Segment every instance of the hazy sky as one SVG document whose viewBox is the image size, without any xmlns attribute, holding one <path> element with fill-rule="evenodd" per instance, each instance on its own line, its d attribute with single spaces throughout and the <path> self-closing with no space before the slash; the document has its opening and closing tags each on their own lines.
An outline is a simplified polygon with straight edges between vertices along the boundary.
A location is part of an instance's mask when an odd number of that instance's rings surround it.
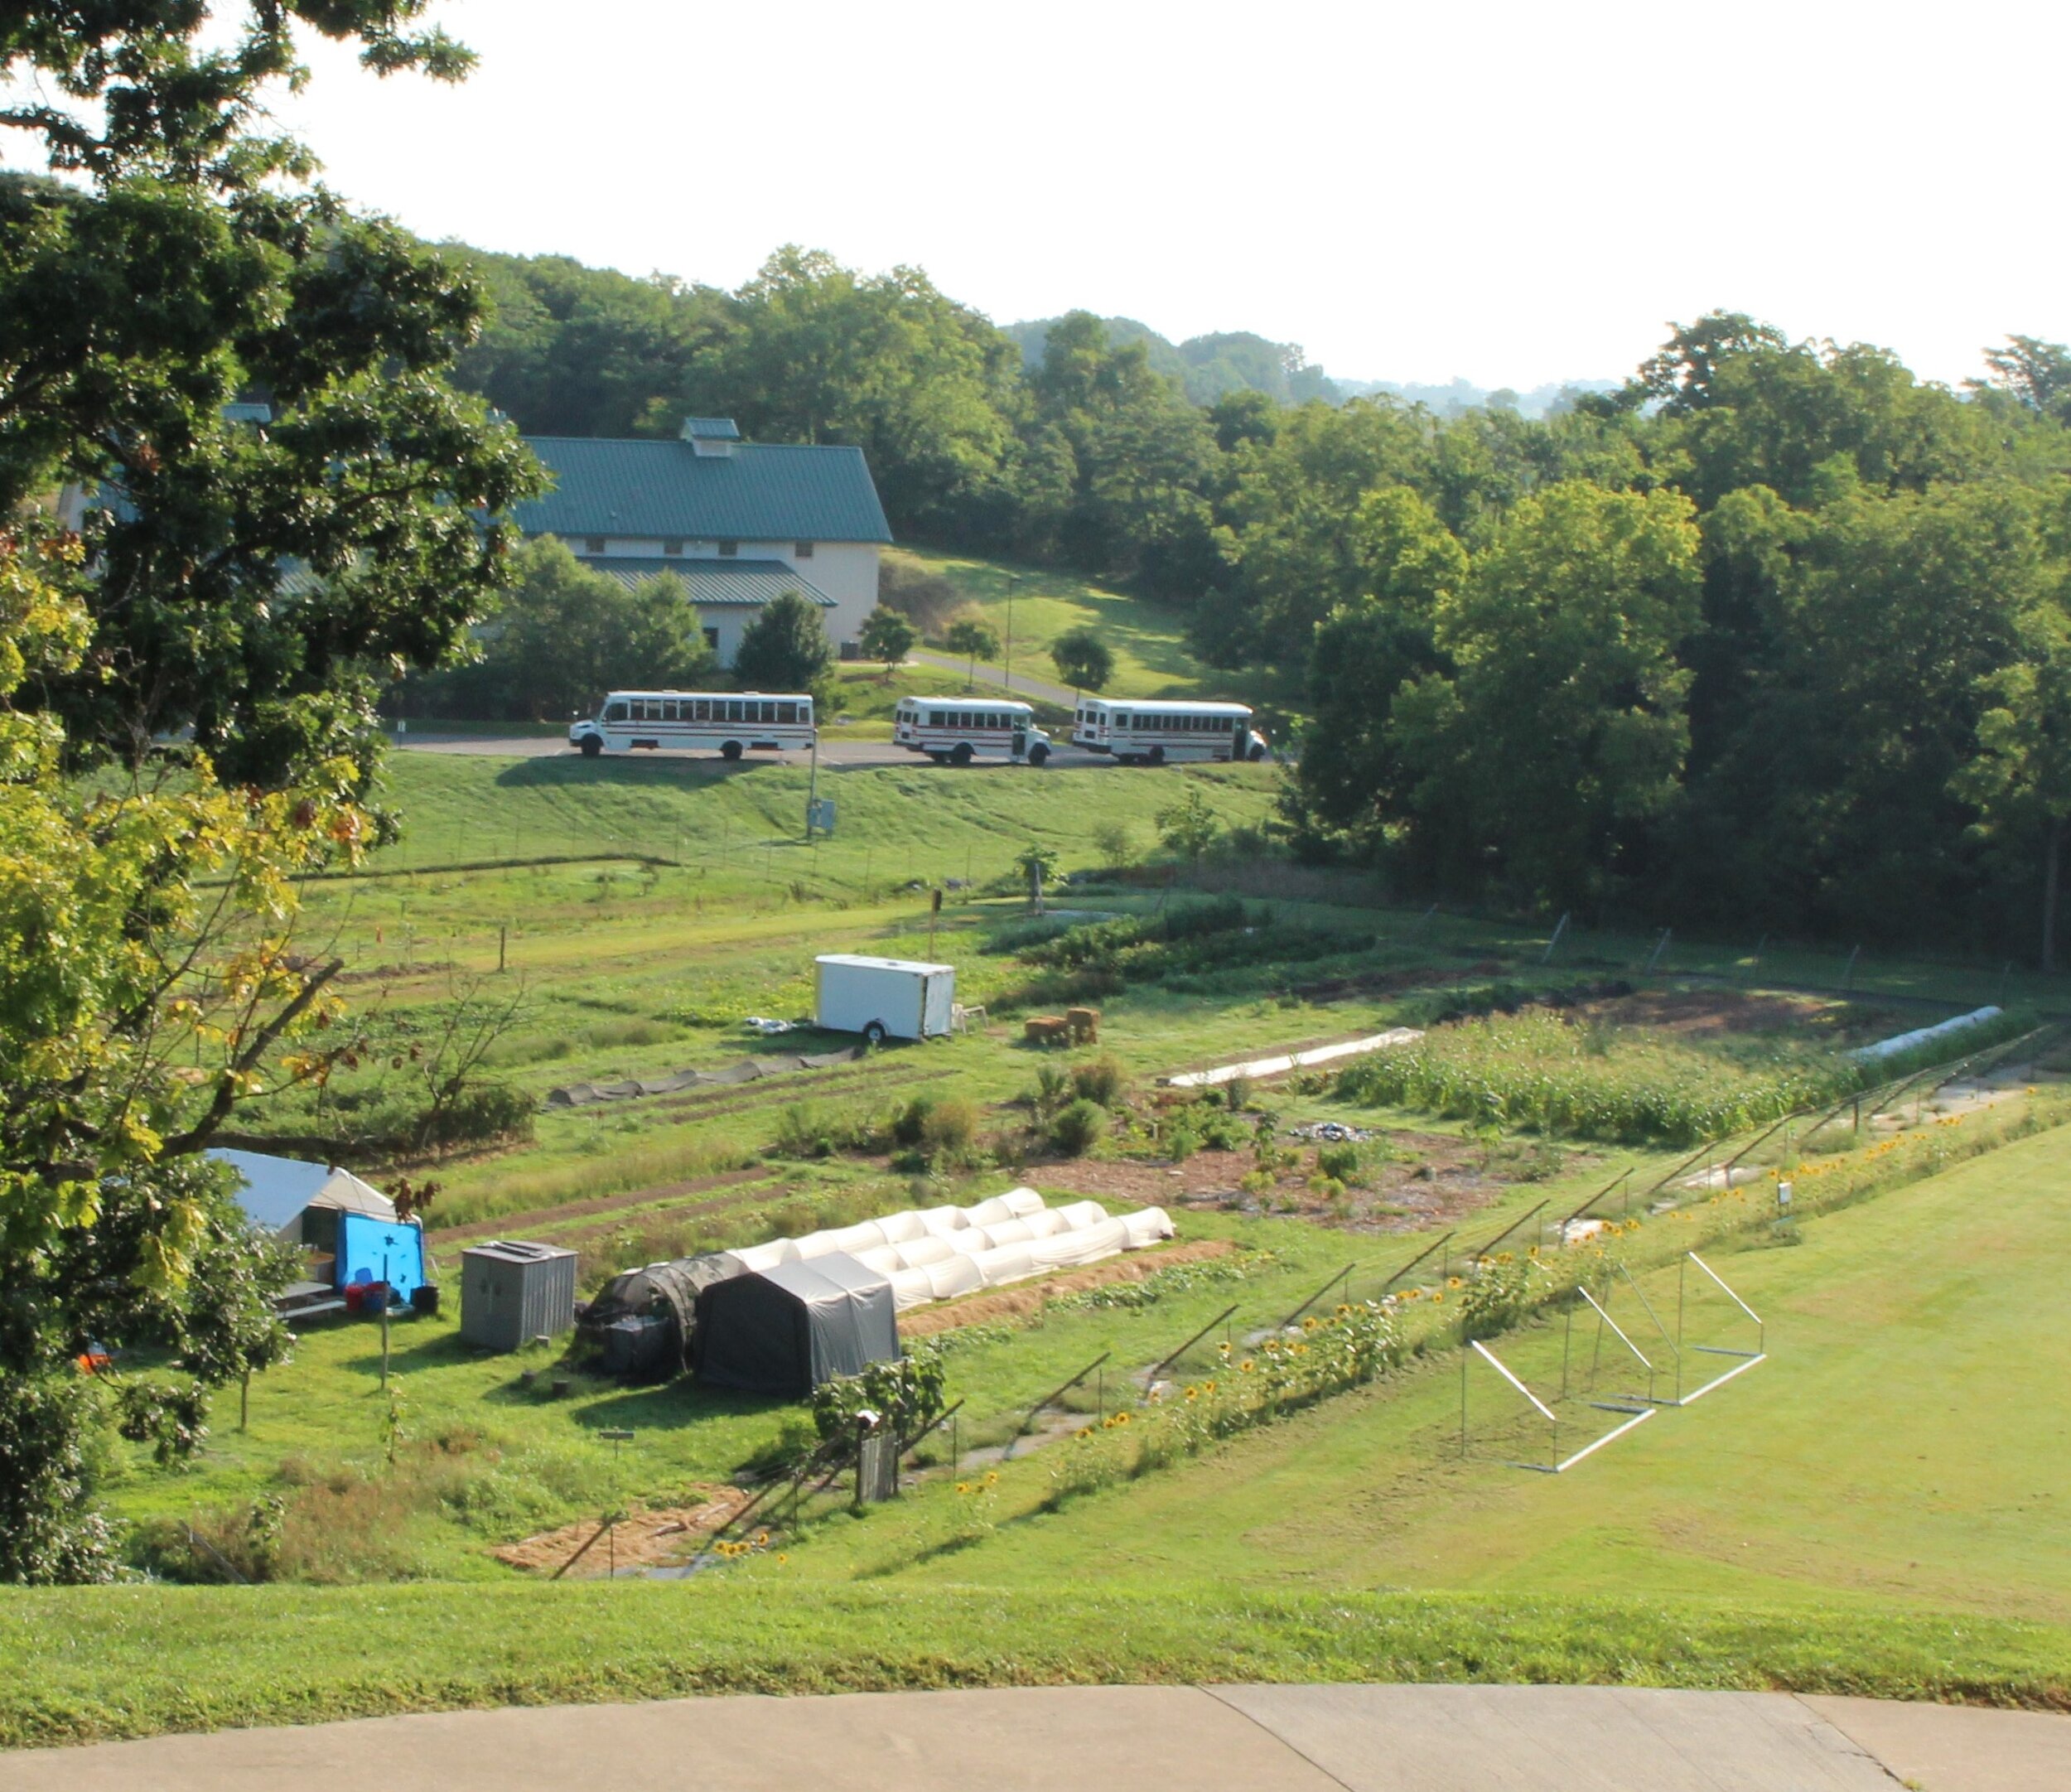
<svg viewBox="0 0 2071 1792">
<path fill-rule="evenodd" d="M 2062 213 L 2066 135 L 2061 87 L 2071 17 L 2060 3 L 1627 5 L 1164 3 L 729 3 L 673 0 L 447 0 L 438 16 L 481 54 L 478 75 L 457 91 L 408 78 L 382 83 L 326 55 L 311 93 L 282 109 L 324 159 L 335 186 L 427 234 L 733 286 L 783 241 L 825 248 L 865 269 L 917 263 L 945 290 L 1003 321 L 1080 307 L 1138 317 L 1171 337 L 1239 327 L 1291 341 L 1341 375 L 1517 385 L 1627 371 L 1678 320 L 1716 306 L 1754 311 L 1793 333 L 1883 343 L 1927 376 L 1955 381 L 1978 371 L 1978 348 L 2011 331 L 2071 339 L 2071 237 Z"/>
</svg>

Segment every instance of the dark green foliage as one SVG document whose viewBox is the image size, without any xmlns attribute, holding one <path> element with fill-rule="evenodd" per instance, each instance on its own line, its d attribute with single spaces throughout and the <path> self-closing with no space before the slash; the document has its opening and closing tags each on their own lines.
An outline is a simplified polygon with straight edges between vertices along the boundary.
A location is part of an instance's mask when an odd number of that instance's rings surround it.
<svg viewBox="0 0 2071 1792">
<path fill-rule="evenodd" d="M 1076 1096 L 1095 1103 L 1103 1108 L 1112 1109 L 1118 1104 L 1126 1089 L 1127 1075 L 1118 1060 L 1104 1055 L 1099 1058 L 1072 1066 L 1071 1085 Z"/>
<path fill-rule="evenodd" d="M 1065 1106 L 1051 1122 L 1050 1136 L 1052 1147 L 1064 1157 L 1079 1157 L 1092 1151 L 1105 1136 L 1109 1124 L 1107 1110 L 1095 1101 L 1083 1097 Z"/>
<path fill-rule="evenodd" d="M 617 580 L 582 564 L 560 540 L 549 537 L 528 543 L 510 558 L 515 584 L 483 633 L 476 662 L 413 682 L 398 702 L 407 714 L 534 721 L 594 715 L 604 694 L 613 688 L 695 688 L 707 681 L 713 668 L 695 610 L 681 581 L 668 572 L 654 575 L 630 591 Z"/>
<path fill-rule="evenodd" d="M 1147 982 L 1268 963 L 1296 963 L 1357 952 L 1372 944 L 1371 937 L 1278 924 L 1269 910 L 1248 910 L 1240 899 L 1228 897 L 1148 916 L 1130 915 L 1076 925 L 1019 948 L 1023 962 L 1049 969 L 1089 974 L 1107 981 Z"/>
<path fill-rule="evenodd" d="M 860 1374 L 824 1384 L 814 1392 L 813 1415 L 820 1438 L 830 1445 L 853 1444 L 857 1413 L 867 1410 L 877 1414 L 879 1428 L 904 1439 L 916 1436 L 940 1416 L 946 1404 L 946 1374 L 940 1351 L 924 1342 L 915 1342 L 896 1361 L 872 1364 Z"/>
<path fill-rule="evenodd" d="M 1079 690 L 1097 692 L 1104 688 L 1113 674 L 1114 661 L 1113 653 L 1093 628 L 1086 626 L 1065 631 L 1055 638 L 1048 651 L 1060 679 Z"/>
<path fill-rule="evenodd" d="M 743 632 L 734 671 L 742 689 L 818 693 L 828 682 L 836 659 L 818 609 L 799 592 L 784 592 L 761 609 Z"/>
</svg>

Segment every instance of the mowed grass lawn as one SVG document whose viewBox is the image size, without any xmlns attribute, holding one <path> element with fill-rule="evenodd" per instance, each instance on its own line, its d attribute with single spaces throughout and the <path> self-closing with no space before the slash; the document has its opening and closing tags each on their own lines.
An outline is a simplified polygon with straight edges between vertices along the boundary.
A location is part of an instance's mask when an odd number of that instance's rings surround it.
<svg viewBox="0 0 2071 1792">
<path fill-rule="evenodd" d="M 1470 1381 L 1471 1456 L 1460 1458 L 1457 1355 L 1401 1384 L 1340 1398 L 1225 1447 L 1209 1459 L 1002 1529 L 985 1548 L 915 1571 L 923 1577 L 1031 1587 L 1093 1576 L 1151 1580 L 1213 1573 L 1233 1584 L 1465 1592 L 1499 1597 L 1716 1599 L 1764 1605 L 1961 1612 L 2071 1626 L 2071 1341 L 2061 1323 L 2064 1266 L 2071 1256 L 2071 1139 L 2054 1130 L 1803 1226 L 1799 1247 L 1707 1248 L 1703 1255 L 1765 1320 L 1769 1359 L 1686 1409 L 1665 1411 L 1559 1477 L 1518 1471 L 1499 1459 L 1521 1445 L 1543 1460 L 1545 1427 L 1510 1422 L 1523 1404 L 1479 1364 Z M 1542 1394 L 1558 1385 L 1562 1340 L 1556 1321 L 1494 1342 L 1495 1350 Z M 1690 1273 L 1688 1340 L 1748 1347 L 1754 1333 L 1702 1277 Z M 1614 1316 L 1664 1366 L 1670 1360 L 1629 1292 L 1607 1297 Z M 1678 1279 L 1667 1270 L 1642 1278 L 1654 1307 L 1673 1329 Z M 1692 1352 L 1691 1386 L 1729 1367 L 1731 1359 Z M 1574 1335 L 1577 1379 L 1595 1334 L 1579 1321 Z M 1605 1338 L 1606 1389 L 1644 1382 L 1610 1372 L 1620 1346 Z M 1619 1415 L 1589 1414 L 1577 1400 L 1562 1411 L 1606 1429 Z"/>
<path fill-rule="evenodd" d="M 0 1599 L 0 1740 L 14 1743 L 413 1708 L 717 1690 L 1186 1678 L 1536 1679 L 1838 1690 L 2071 1707 L 2071 1529 L 2064 1511 L 2071 1424 L 2062 1395 L 2071 1348 L 2055 1318 L 2071 1229 L 2071 1155 L 2053 1132 L 1806 1224 L 1801 1246 L 1718 1251 L 1712 1260 L 1767 1320 L 1772 1359 L 1691 1408 L 1665 1413 L 1558 1479 L 1453 1454 L 1457 1390 L 1451 1365 L 1332 1402 L 1173 1470 L 1030 1517 L 1050 1469 L 1040 1451 L 1004 1478 L 997 1528 L 965 1548 L 915 1553 L 912 1541 L 938 1534 L 949 1488 L 823 1526 L 786 1561 L 767 1556 L 683 1584 L 11 1591 Z M 1548 1374 L 1547 1332 L 1498 1346 Z"/>
<path fill-rule="evenodd" d="M 998 670 L 1003 664 L 1010 582 L 1011 585 L 1014 667 L 1018 673 L 1055 683 L 1058 675 L 1048 654 L 1050 644 L 1060 635 L 1079 627 L 1091 627 L 1114 654 L 1115 670 L 1102 695 L 1229 699 L 1272 706 L 1296 702 L 1296 683 L 1267 668 L 1219 669 L 1206 665 L 1186 640 L 1186 610 L 1108 588 L 1066 572 L 914 549 L 911 557 L 947 579 L 982 608 L 1002 635 L 1002 655 L 978 664 Z"/>
</svg>

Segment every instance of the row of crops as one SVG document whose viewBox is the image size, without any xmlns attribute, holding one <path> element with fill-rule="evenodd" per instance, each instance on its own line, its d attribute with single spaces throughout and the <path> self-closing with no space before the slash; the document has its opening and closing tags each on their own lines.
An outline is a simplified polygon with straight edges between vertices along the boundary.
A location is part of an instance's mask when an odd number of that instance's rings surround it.
<svg viewBox="0 0 2071 1792">
<path fill-rule="evenodd" d="M 1366 1104 L 1402 1107 L 1468 1122 L 1614 1142 L 1693 1145 L 1843 1094 L 1861 1081 L 1859 1066 L 1838 1053 L 1779 1041 L 1746 1042 L 1731 1055 L 1634 1030 L 1580 1026 L 1542 1010 L 1497 1015 L 1434 1029 L 1421 1040 L 1366 1060 L 1341 1073 L 1340 1094 Z"/>
</svg>

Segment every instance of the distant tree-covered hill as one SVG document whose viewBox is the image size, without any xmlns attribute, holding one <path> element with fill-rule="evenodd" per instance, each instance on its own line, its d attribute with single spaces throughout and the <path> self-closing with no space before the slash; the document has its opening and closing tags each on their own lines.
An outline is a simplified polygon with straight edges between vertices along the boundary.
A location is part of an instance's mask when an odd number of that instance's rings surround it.
<svg viewBox="0 0 2071 1792">
<path fill-rule="evenodd" d="M 1190 400 L 1205 407 L 1235 391 L 1261 391 L 1281 403 L 1291 404 L 1317 399 L 1336 404 L 1352 394 L 1307 360 L 1298 345 L 1274 342 L 1249 331 L 1219 332 L 1194 337 L 1176 344 L 1136 319 L 1113 316 L 1102 320 L 1112 345 L 1143 345 L 1151 370 L 1179 380 Z M 1031 369 L 1040 365 L 1050 333 L 1060 318 L 1022 321 L 1002 326 L 1005 333 L 1020 345 L 1026 365 Z"/>
</svg>

